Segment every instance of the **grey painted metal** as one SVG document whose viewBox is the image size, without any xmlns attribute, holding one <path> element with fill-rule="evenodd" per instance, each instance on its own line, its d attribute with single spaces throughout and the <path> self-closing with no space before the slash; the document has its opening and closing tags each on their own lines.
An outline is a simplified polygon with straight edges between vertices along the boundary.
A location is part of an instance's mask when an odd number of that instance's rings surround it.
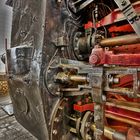
<svg viewBox="0 0 140 140">
<path fill-rule="evenodd" d="M 42 52 L 44 41 L 45 18 L 46 6 L 46 0 L 35 1 L 31 0 L 13 0 L 13 18 L 12 37 L 11 48 L 7 50 L 7 61 L 9 80 L 8 79 L 10 92 L 16 118 L 22 125 L 40 140 L 49 140 L 48 130 L 46 122 L 43 104 L 42 89 L 41 85 L 42 85 L 41 77 L 40 72 L 41 74 L 42 60 Z M 47 117 L 47 112 L 46 115 Z"/>
<path fill-rule="evenodd" d="M 57 102 L 59 99 L 59 97 L 51 95 L 48 90 L 45 86 L 44 81 L 45 72 L 49 66 L 49 62 L 54 59 L 52 59 L 57 49 L 54 43 L 64 32 L 64 23 L 68 15 L 66 8 L 63 3 L 53 0 L 42 0 L 38 1 L 30 0 L 13 0 L 13 20 L 11 44 L 11 48 L 7 50 L 7 62 L 8 70 L 10 95 L 13 103 L 14 111 L 17 120 L 28 130 L 35 136 L 40 140 L 49 140 L 51 137 L 51 127 L 49 122 L 51 122 L 51 116 L 53 116 L 53 111 Z M 58 132 L 59 135 L 56 137 L 62 137 L 61 134 L 64 134 L 63 130 L 59 129 Z M 63 55 L 58 52 L 56 55 Z M 53 72 L 49 77 L 53 77 Z"/>
</svg>

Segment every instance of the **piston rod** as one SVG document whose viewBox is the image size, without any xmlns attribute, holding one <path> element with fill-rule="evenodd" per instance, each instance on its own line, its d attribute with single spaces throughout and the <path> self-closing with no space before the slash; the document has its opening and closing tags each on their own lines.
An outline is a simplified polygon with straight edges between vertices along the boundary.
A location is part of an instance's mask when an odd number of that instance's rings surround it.
<svg viewBox="0 0 140 140">
<path fill-rule="evenodd" d="M 71 81 L 75 82 L 79 82 L 86 83 L 88 82 L 88 77 L 87 76 L 77 75 L 70 75 L 64 72 L 60 72 L 55 76 L 55 80 L 59 82 L 66 83 L 70 83 Z"/>
<path fill-rule="evenodd" d="M 136 44 L 140 43 L 140 37 L 139 39 L 138 35 L 134 34 L 129 34 L 131 35 L 127 35 L 110 38 L 104 39 L 100 42 L 100 45 L 103 47 L 107 47 L 118 46 L 125 45 Z"/>
</svg>

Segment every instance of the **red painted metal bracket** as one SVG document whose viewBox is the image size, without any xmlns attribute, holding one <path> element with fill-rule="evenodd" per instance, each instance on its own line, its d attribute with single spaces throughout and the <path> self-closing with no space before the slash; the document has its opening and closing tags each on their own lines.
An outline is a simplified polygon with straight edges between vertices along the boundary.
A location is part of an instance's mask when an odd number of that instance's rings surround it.
<svg viewBox="0 0 140 140">
<path fill-rule="evenodd" d="M 91 56 L 90 54 L 89 60 L 90 64 L 95 65 L 101 65 L 105 64 L 114 65 L 129 66 L 139 66 L 140 64 L 140 54 L 114 54 L 113 51 L 104 51 L 103 48 L 94 48 L 92 51 Z"/>
</svg>

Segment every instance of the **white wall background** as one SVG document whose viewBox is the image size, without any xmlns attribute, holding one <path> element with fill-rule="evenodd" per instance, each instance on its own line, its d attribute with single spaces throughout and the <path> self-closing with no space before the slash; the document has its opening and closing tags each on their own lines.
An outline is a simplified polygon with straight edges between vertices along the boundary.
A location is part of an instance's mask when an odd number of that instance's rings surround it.
<svg viewBox="0 0 140 140">
<path fill-rule="evenodd" d="M 8 48 L 10 45 L 11 32 L 12 18 L 12 8 L 6 5 L 5 6 L 5 1 L 7 0 L 0 0 L 0 55 L 4 53 L 5 51 L 5 40 L 7 37 L 8 43 Z M 0 72 L 4 72 L 5 71 L 5 67 L 3 63 L 0 61 Z"/>
</svg>

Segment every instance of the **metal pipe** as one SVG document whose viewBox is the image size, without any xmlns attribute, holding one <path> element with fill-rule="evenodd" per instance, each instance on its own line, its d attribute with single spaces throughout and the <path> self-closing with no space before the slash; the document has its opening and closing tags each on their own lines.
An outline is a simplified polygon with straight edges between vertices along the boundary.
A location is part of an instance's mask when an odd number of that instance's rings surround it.
<svg viewBox="0 0 140 140">
<path fill-rule="evenodd" d="M 136 44 L 140 43 L 140 38 L 135 34 L 131 34 L 129 35 L 119 36 L 117 37 L 109 38 L 101 40 L 100 45 L 103 47 L 107 47 L 118 46 L 125 45 Z"/>
<path fill-rule="evenodd" d="M 80 82 L 87 82 L 87 77 L 86 76 L 74 75 L 70 75 L 69 78 L 71 81 Z"/>
<path fill-rule="evenodd" d="M 119 116 L 108 113 L 105 113 L 105 117 L 118 121 L 132 125 L 139 127 L 140 127 L 140 123 L 126 118 L 119 117 Z"/>
<path fill-rule="evenodd" d="M 120 132 L 116 131 L 116 130 L 106 126 L 104 128 L 104 136 L 109 139 L 112 140 L 126 140 L 126 135 Z M 92 126 L 91 124 L 91 130 L 94 131 L 96 130 L 96 127 L 94 123 Z"/>
<path fill-rule="evenodd" d="M 138 103 L 134 103 L 126 101 L 128 102 L 124 101 L 121 101 L 112 99 L 107 102 L 106 103 L 107 106 L 110 106 L 119 108 L 127 110 L 132 111 L 139 113 L 140 113 L 140 104 Z"/>
</svg>

